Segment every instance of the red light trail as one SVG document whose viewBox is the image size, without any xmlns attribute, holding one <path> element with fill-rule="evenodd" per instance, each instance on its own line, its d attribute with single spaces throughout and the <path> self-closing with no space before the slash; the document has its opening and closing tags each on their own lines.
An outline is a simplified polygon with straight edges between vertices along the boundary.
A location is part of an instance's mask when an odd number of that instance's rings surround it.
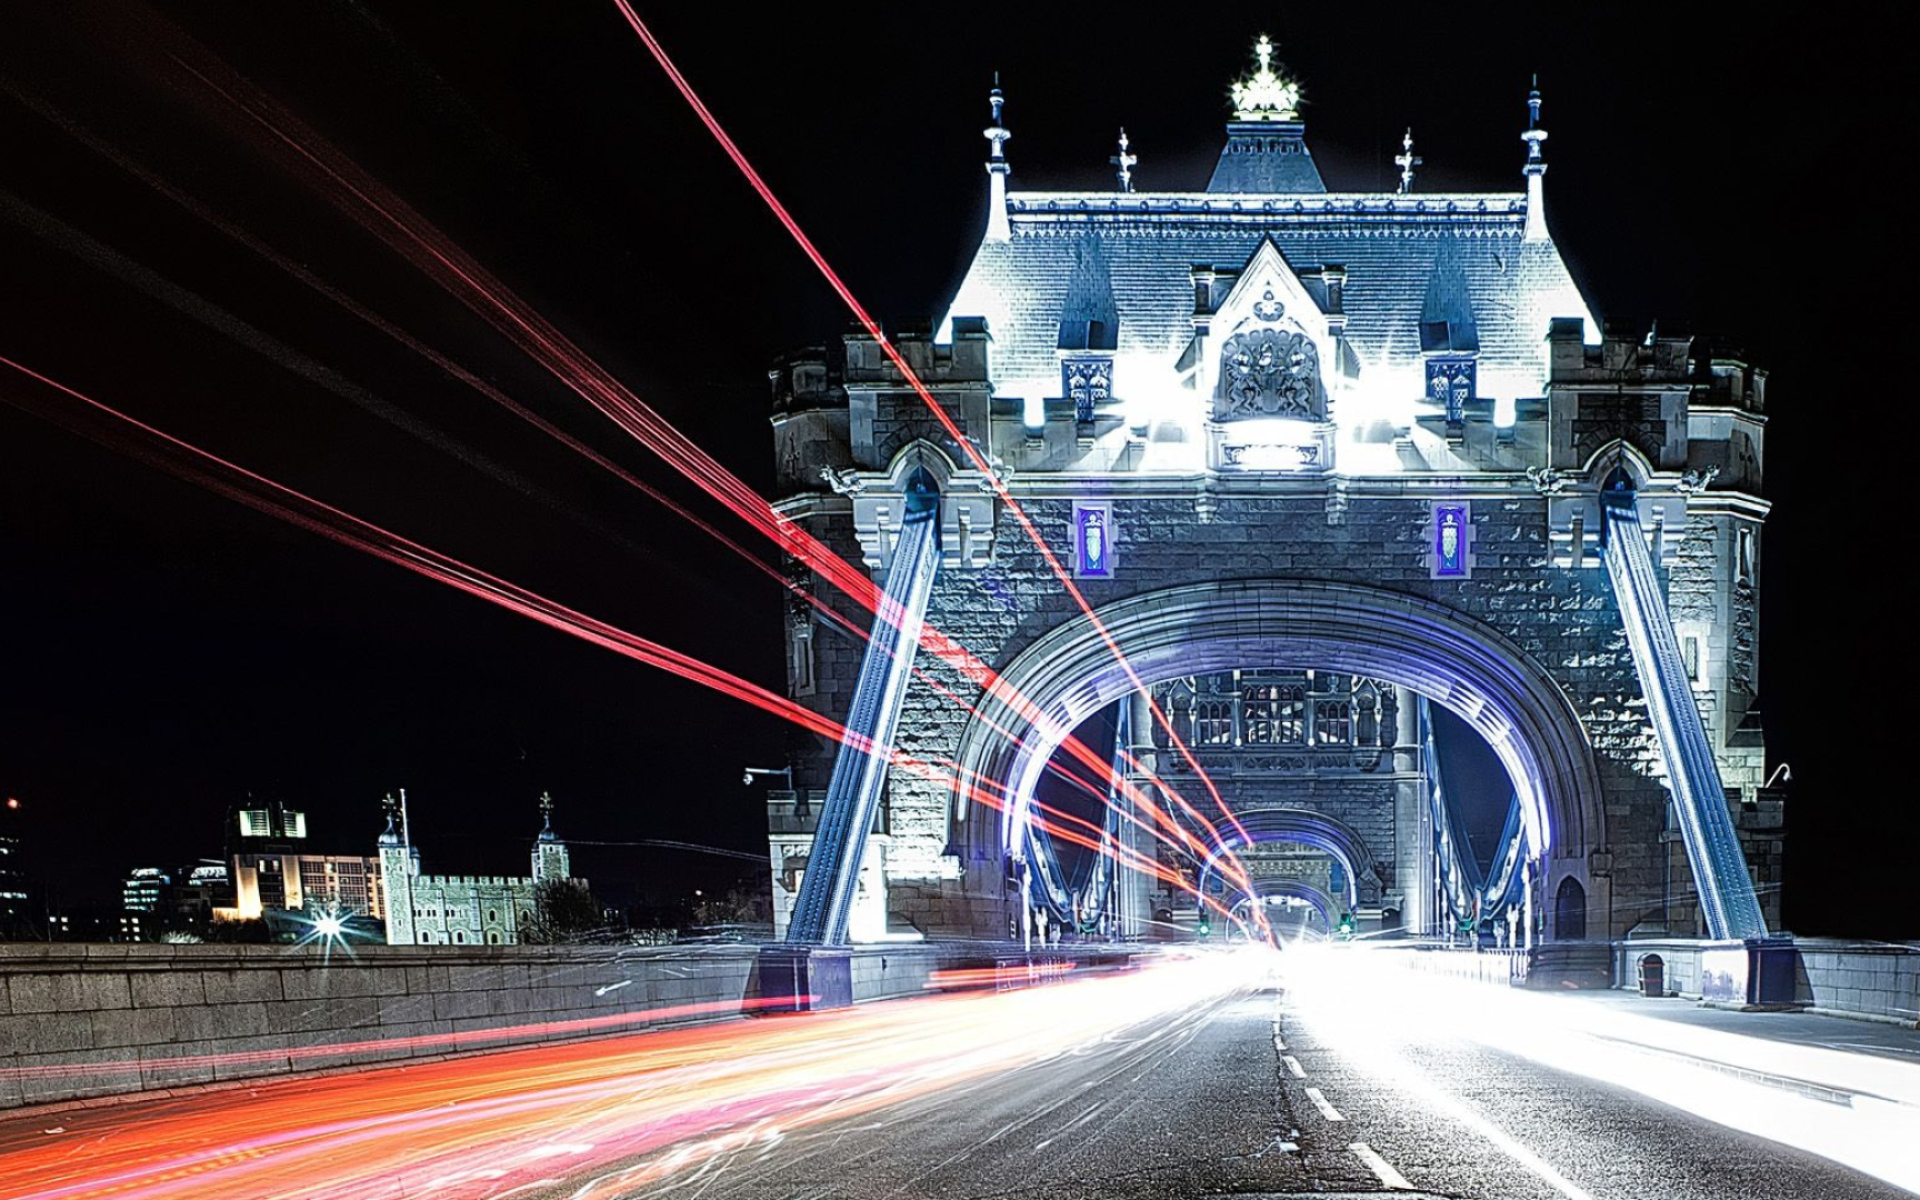
<svg viewBox="0 0 1920 1200">
<path fill-rule="evenodd" d="M 185 36 L 164 28 L 159 36 L 175 45 L 172 60 L 242 114 L 305 171 L 318 171 L 322 190 L 349 216 L 453 295 L 567 386 L 703 490 L 877 616 L 887 620 L 872 579 L 789 520 L 656 413 L 411 207 L 344 155 Z M 373 326 L 680 515 L 791 589 L 794 583 L 698 517 L 465 369 L 233 226 L 98 139 L 85 136 L 56 115 L 51 118 L 118 164 Z M 1116 787 L 1189 853 L 1201 857 L 1208 852 L 1169 809 L 1112 768 L 1112 763 L 1068 731 L 1060 747 L 1098 776 L 1112 777 Z M 1046 715 L 964 647 L 928 625 L 920 642 L 968 679 L 1011 706 L 1022 719 L 1046 727 Z M 995 479 L 995 487 L 1117 657 L 1120 651 L 1024 513 Z M 1240 825 L 1150 695 L 1147 704 L 1228 817 Z M 835 275 L 832 279 L 925 400 L 932 398 Z M 1214 823 L 1163 782 L 1158 786 L 1220 846 L 1223 841 Z M 824 271 L 831 271 L 768 191 L 766 196 Z M 985 463 L 944 413 L 933 406 L 960 446 L 985 470 Z M 1236 855 L 1227 853 L 1223 873 L 1243 885 L 1247 882 Z M 1135 685 L 1145 688 L 1131 666 L 1119 658 Z M 1139 763 L 1123 752 L 1122 760 L 1145 775 Z M 815 597 L 807 595 L 814 607 L 832 612 Z"/>
<path fill-rule="evenodd" d="M 1209 954 L 1115 975 L 1075 971 L 1046 986 L 999 992 L 967 991 L 787 1019 L 735 1021 L 289 1081 L 60 1114 L 54 1133 L 45 1117 L 0 1122 L 0 1174 L 13 1200 L 383 1200 L 396 1195 L 485 1200 L 561 1187 L 576 1200 L 639 1195 L 736 1149 L 804 1135 L 819 1127 L 1054 1057 L 1065 1047 L 1098 1043 L 1133 1030 L 1176 1026 L 1213 1001 L 1261 984 L 1271 964 L 1264 954 Z M 1008 978 L 960 975 L 942 984 L 1001 984 Z"/>
<path fill-rule="evenodd" d="M 125 414 L 2 355 L 0 363 L 79 403 L 92 421 L 74 420 L 66 410 L 49 414 L 44 405 L 6 396 L 20 407 L 233 500 L 648 665 L 655 666 L 742 701 L 867 754 L 883 754 L 894 765 L 960 791 L 961 795 L 1004 812 L 1007 804 L 988 790 L 946 768 L 873 743 L 832 719 L 695 658 L 586 615 L 278 483 Z M 1114 856 L 1121 865 L 1146 871 L 1226 912 L 1177 873 L 1122 847 L 1109 848 L 1071 828 L 1059 827 L 1040 817 L 1049 832 L 1067 842 Z M 1130 852 L 1135 862 L 1114 851 Z"/>
<path fill-rule="evenodd" d="M 316 172 L 322 190 L 346 213 L 476 313 L 568 387 L 719 502 L 880 617 L 879 592 L 872 579 L 788 519 L 653 410 L 417 212 L 315 132 L 199 48 L 176 34 L 182 52 L 171 55 L 179 66 L 245 116 L 307 172 Z M 921 643 L 968 679 L 1009 704 L 1024 719 L 1045 726 L 1046 717 L 982 661 L 930 625 L 923 629 Z M 937 416 L 994 486 L 1139 689 L 1146 688 L 1032 523 L 947 414 L 932 403 Z M 1149 707 L 1236 829 L 1240 824 L 1164 714 L 1148 696 Z M 923 385 L 842 284 L 838 288 L 923 398 L 931 403 Z M 1192 842 L 1191 835 L 1152 799 L 1122 779 L 1121 789 L 1178 837 Z M 1213 822 L 1164 783 L 1161 788 L 1221 847 L 1224 842 Z M 1112 765 L 1083 746 L 1067 745 L 1068 752 L 1104 775 Z M 829 270 L 783 209 L 777 209 L 823 270 Z M 195 53 L 200 65 L 188 62 L 181 53 Z M 1229 873 L 1239 872 L 1229 850 Z"/>
<path fill-rule="evenodd" d="M 1095 629 L 1176 748 L 1245 843 L 1250 836 L 1150 692 L 1109 631 L 1025 511 L 978 448 L 928 390 L 907 361 L 798 224 L 667 55 L 665 49 L 626 0 L 612 0 L 632 28 L 718 143 L 854 316 L 885 353 L 956 445 L 965 453 L 1027 535 L 1061 585 Z M 1217 847 L 1227 848 L 1214 824 L 1175 793 L 1171 793 L 1185 811 L 1207 829 Z"/>
</svg>

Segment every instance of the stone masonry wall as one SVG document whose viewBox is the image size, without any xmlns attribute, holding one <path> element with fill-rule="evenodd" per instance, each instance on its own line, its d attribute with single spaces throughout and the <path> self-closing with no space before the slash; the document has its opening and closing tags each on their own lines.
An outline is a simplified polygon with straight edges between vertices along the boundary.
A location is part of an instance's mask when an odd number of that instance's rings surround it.
<svg viewBox="0 0 1920 1200">
<path fill-rule="evenodd" d="M 1192 582 L 1237 578 L 1313 579 L 1346 582 L 1433 599 L 1506 634 L 1561 683 L 1597 749 L 1607 821 L 1605 857 L 1597 864 L 1621 898 L 1611 915 L 1615 933 L 1642 917 L 1640 906 L 1659 903 L 1664 865 L 1658 839 L 1665 801 L 1657 750 L 1611 588 L 1604 571 L 1556 569 L 1548 563 L 1546 501 L 1531 490 L 1460 494 L 1472 501 L 1475 567 L 1468 581 L 1435 581 L 1424 556 L 1430 501 L 1388 484 L 1378 492 L 1347 482 L 1345 510 L 1329 505 L 1328 487 L 1306 483 L 1235 495 L 1229 482 L 1208 497 L 1215 512 L 1202 521 L 1195 494 L 1141 496 L 1129 480 L 1107 480 L 1083 496 L 1113 501 L 1116 578 L 1080 582 L 1092 606 Z M 1002 512 L 992 566 L 980 571 L 946 570 L 937 581 L 927 621 L 998 669 L 1043 633 L 1080 615 L 1022 530 Z M 966 839 L 949 832 L 949 795 L 935 783 L 896 772 L 890 784 L 891 878 L 952 894 L 954 865 L 941 855 Z M 970 713 L 920 680 L 907 696 L 898 744 L 911 754 L 936 760 L 953 756 Z M 1069 546 L 1070 499 L 1022 495 L 1021 501 L 1051 546 Z M 853 673 L 829 686 L 829 672 L 858 671 L 857 653 L 820 663 L 822 710 L 843 717 Z M 917 664 L 942 684 L 969 698 L 979 689 L 927 654 Z M 835 528 L 830 542 L 852 542 L 851 531 Z"/>
<path fill-rule="evenodd" d="M 316 946 L 0 945 L 0 1109 L 205 1084 L 642 1030 L 664 1024 L 735 1017 L 757 992 L 757 946 L 687 948 L 358 946 L 328 955 Z M 920 993 L 938 967 L 978 960 L 981 947 L 882 946 L 854 952 L 852 972 L 856 1001 Z"/>
<path fill-rule="evenodd" d="M 1911 1025 L 1920 1020 L 1920 944 L 1854 943 L 1829 939 L 1796 939 L 1794 946 L 1798 958 L 1795 1001 L 1814 1010 L 1887 1019 Z M 1618 943 L 1615 947 L 1615 986 L 1630 990 L 1638 988 L 1640 961 L 1652 953 L 1661 957 L 1666 991 L 1672 995 L 1697 999 L 1701 993 L 1701 953 L 1710 944 L 1697 941 L 1656 939 Z"/>
</svg>

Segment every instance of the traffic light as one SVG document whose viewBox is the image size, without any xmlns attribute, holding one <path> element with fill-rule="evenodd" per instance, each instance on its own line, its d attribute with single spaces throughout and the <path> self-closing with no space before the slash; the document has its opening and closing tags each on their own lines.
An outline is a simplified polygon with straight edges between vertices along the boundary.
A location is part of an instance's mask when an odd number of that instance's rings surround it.
<svg viewBox="0 0 1920 1200">
<path fill-rule="evenodd" d="M 1210 918 L 1203 916 L 1198 921 L 1196 932 L 1198 936 L 1202 938 L 1206 938 L 1210 936 L 1211 929 Z"/>
<path fill-rule="evenodd" d="M 1336 932 L 1338 937 L 1349 940 L 1354 934 L 1354 921 L 1351 913 L 1343 913 L 1338 920 Z"/>
</svg>

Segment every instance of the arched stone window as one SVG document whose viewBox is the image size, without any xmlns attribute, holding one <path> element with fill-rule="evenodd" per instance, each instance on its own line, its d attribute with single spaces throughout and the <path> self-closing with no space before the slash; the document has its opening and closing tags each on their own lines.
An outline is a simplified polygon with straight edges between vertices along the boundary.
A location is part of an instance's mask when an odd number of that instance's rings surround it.
<svg viewBox="0 0 1920 1200">
<path fill-rule="evenodd" d="M 1309 672 L 1309 687 L 1312 721 L 1312 741 L 1315 746 L 1327 747 L 1351 745 L 1353 741 L 1353 710 L 1352 699 L 1353 679 L 1350 675 L 1321 671 Z"/>
<path fill-rule="evenodd" d="M 1206 700 L 1195 704 L 1193 744 L 1197 746 L 1230 746 L 1234 744 L 1233 704 L 1231 700 Z"/>
<path fill-rule="evenodd" d="M 1255 681 L 1242 683 L 1242 703 L 1243 741 L 1244 745 L 1301 745 L 1305 738 L 1306 705 L 1304 688 L 1298 685 Z"/>
<path fill-rule="evenodd" d="M 1556 892 L 1554 903 L 1554 926 L 1553 933 L 1556 940 L 1567 941 L 1583 940 L 1586 936 L 1586 898 L 1583 886 L 1571 875 L 1563 879 Z"/>
<path fill-rule="evenodd" d="M 1315 701 L 1314 716 L 1315 744 L 1322 746 L 1344 746 L 1352 743 L 1352 708 L 1349 701 L 1324 699 Z"/>
</svg>

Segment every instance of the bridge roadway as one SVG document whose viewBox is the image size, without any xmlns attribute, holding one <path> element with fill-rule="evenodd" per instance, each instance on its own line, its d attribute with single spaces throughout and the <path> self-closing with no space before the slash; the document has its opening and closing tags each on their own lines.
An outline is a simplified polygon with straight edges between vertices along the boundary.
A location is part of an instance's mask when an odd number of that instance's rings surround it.
<svg viewBox="0 0 1920 1200">
<path fill-rule="evenodd" d="M 1821 1147 L 1919 1188 L 1912 1150 L 1920 1125 L 1920 1047 L 1910 1031 L 1802 1016 L 1780 1042 L 1741 1036 L 1756 1018 L 1630 998 L 1525 997 L 1428 978 L 1356 977 L 1334 984 L 1300 957 L 1278 982 L 1264 965 L 1228 969 L 1204 955 L 1190 963 L 1037 989 L 878 1004 L 849 1013 L 745 1021 L 94 1108 L 19 1114 L 0 1122 L 0 1193 L 8 1197 L 677 1197 L 779 1199 L 897 1197 L 1167 1197 L 1385 1194 L 1499 1198 L 1656 1197 L 1891 1197 L 1911 1194 L 1821 1156 L 1702 1118 L 1696 1111 Z M 1660 1100 L 1619 1085 L 1657 1079 Z M 1637 1014 L 1662 1006 L 1683 1020 L 1651 1021 Z"/>
</svg>

